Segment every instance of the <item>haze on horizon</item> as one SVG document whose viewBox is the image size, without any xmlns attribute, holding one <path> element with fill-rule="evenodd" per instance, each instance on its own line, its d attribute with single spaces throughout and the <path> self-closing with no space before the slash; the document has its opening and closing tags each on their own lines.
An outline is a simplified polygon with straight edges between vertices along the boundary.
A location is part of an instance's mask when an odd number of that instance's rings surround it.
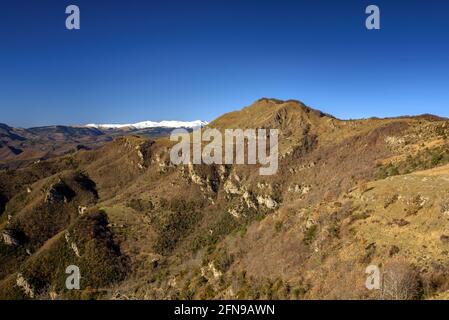
<svg viewBox="0 0 449 320">
<path fill-rule="evenodd" d="M 236 1 L 149 1 L 128 0 L 100 1 L 15 0 L 5 1 L 0 12 L 0 100 L 1 122 L 12 126 L 27 127 L 58 124 L 79 125 L 90 123 L 132 123 L 148 120 L 154 121 L 171 120 L 189 121 L 198 119 L 210 121 L 224 113 L 244 107 L 263 97 L 299 100 L 312 107 L 342 119 L 410 115 L 429 113 L 449 117 L 449 60 L 448 21 L 449 4 L 437 0 L 423 1 L 369 1 L 351 0 L 340 2 L 326 0 L 312 1 Z M 374 3 L 381 8 L 381 31 L 368 31 L 365 27 L 365 7 Z M 81 31 L 65 30 L 65 7 L 70 4 L 77 4 L 81 11 Z"/>
</svg>

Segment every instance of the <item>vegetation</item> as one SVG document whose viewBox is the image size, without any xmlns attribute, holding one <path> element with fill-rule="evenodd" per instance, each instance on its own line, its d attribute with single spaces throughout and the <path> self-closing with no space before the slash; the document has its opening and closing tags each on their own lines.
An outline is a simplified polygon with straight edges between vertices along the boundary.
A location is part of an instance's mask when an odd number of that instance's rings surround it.
<svg viewBox="0 0 449 320">
<path fill-rule="evenodd" d="M 157 233 L 157 238 L 154 245 L 155 251 L 164 255 L 169 254 L 174 249 L 176 245 L 199 220 L 201 216 L 196 210 L 195 203 L 187 202 L 182 199 L 175 199 L 171 201 L 167 201 L 163 199 L 160 204 L 160 207 L 149 214 L 151 222 L 154 226 Z"/>
<path fill-rule="evenodd" d="M 307 244 L 311 244 L 313 241 L 315 239 L 318 228 L 318 226 L 317 225 L 313 225 L 307 229 L 304 234 L 304 239 L 303 241 Z"/>
<path fill-rule="evenodd" d="M 402 174 L 407 174 L 415 171 L 424 170 L 430 169 L 439 166 L 444 165 L 449 163 L 449 148 L 446 146 L 442 147 L 438 147 L 434 149 L 429 149 L 427 148 L 415 155 L 407 155 L 406 159 L 397 163 L 393 164 L 391 163 L 387 165 L 382 166 L 378 169 L 377 176 L 378 179 L 385 179 L 385 178 Z"/>
</svg>

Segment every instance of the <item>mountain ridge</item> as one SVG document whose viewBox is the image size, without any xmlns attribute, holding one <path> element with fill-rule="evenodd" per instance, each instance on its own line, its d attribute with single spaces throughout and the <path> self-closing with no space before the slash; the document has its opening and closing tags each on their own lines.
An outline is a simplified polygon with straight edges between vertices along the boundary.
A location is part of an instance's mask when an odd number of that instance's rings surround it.
<svg viewBox="0 0 449 320">
<path fill-rule="evenodd" d="M 112 140 L 118 137 L 131 134 L 140 135 L 148 137 L 157 137 L 169 135 L 171 131 L 176 128 L 184 128 L 188 130 L 194 130 L 208 124 L 205 121 L 197 120 L 192 122 L 174 121 L 166 121 L 158 122 L 146 121 L 131 125 L 98 125 L 76 126 L 54 125 L 26 128 L 15 128 L 5 124 L 0 124 L 0 168 L 16 168 L 37 161 L 73 152 L 82 149 L 95 149 Z"/>
</svg>

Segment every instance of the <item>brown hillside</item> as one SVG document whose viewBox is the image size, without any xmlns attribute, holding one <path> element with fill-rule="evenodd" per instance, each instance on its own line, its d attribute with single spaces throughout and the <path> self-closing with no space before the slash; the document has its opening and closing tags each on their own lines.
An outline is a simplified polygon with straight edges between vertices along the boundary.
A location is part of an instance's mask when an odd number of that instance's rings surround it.
<svg viewBox="0 0 449 320">
<path fill-rule="evenodd" d="M 367 290 L 364 285 L 366 267 L 372 263 L 393 275 L 406 272 L 414 282 L 409 284 L 412 294 L 398 298 L 413 299 L 445 297 L 449 283 L 447 275 L 449 234 L 445 231 L 448 217 L 448 200 L 449 126 L 446 119 L 427 116 L 384 119 L 340 120 L 308 107 L 297 101 L 262 99 L 241 110 L 223 115 L 208 125 L 215 128 L 279 128 L 280 161 L 278 174 L 260 177 L 257 165 L 172 165 L 169 158 L 171 142 L 166 138 L 152 140 L 139 136 L 120 137 L 96 150 L 83 150 L 14 170 L 0 172 L 0 200 L 4 206 L 0 228 L 3 240 L 0 244 L 0 298 L 23 296 L 25 290 L 17 282 L 16 270 L 20 269 L 25 281 L 38 288 L 36 298 L 72 297 L 61 288 L 60 261 L 67 262 L 67 252 L 61 235 L 81 223 L 90 226 L 102 225 L 98 238 L 79 238 L 85 249 L 79 258 L 89 267 L 89 279 L 97 279 L 104 265 L 90 255 L 98 249 L 108 261 L 120 261 L 119 277 L 90 283 L 77 297 L 93 295 L 97 298 L 184 299 L 239 299 L 396 298 L 384 292 Z M 25 270 L 34 270 L 38 264 L 55 267 L 43 270 L 34 278 Z"/>
</svg>

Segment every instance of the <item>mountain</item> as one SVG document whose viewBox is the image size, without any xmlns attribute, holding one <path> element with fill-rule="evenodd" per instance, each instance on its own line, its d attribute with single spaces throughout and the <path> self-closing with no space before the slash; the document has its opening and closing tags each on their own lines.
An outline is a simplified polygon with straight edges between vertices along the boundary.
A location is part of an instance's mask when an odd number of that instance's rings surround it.
<svg viewBox="0 0 449 320">
<path fill-rule="evenodd" d="M 38 127 L 27 129 L 27 131 L 33 135 L 42 139 L 56 140 L 67 140 L 82 139 L 88 137 L 97 137 L 105 134 L 102 131 L 95 128 L 74 127 L 70 126 L 47 126 L 43 127 Z"/>
<path fill-rule="evenodd" d="M 170 149 L 173 144 L 166 136 L 154 138 L 137 134 L 120 135 L 92 150 L 79 150 L 11 170 L 0 170 L 0 298 L 5 299 L 443 299 L 449 298 L 449 192 L 449 120 L 429 115 L 379 119 L 341 120 L 293 100 L 285 101 L 264 98 L 241 110 L 225 114 L 207 125 L 222 130 L 229 128 L 279 128 L 279 171 L 273 176 L 260 176 L 257 165 L 173 165 L 170 161 Z M 79 266 L 81 274 L 81 290 L 70 291 L 65 288 L 65 268 L 69 265 Z M 368 266 L 380 268 L 383 290 L 368 290 L 365 286 Z"/>
<path fill-rule="evenodd" d="M 86 127 L 90 127 L 102 129 L 120 129 L 124 128 L 135 129 L 160 128 L 189 128 L 193 129 L 200 128 L 208 124 L 207 122 L 199 120 L 189 122 L 181 121 L 160 121 L 162 122 L 145 121 L 132 124 L 87 124 Z"/>
<path fill-rule="evenodd" d="M 10 141 L 8 140 L 15 141 L 22 141 L 26 139 L 22 136 L 25 132 L 22 130 L 15 129 L 5 124 L 0 124 L 0 141 L 5 142 Z"/>
<path fill-rule="evenodd" d="M 82 149 L 95 149 L 119 136 L 133 134 L 148 137 L 159 137 L 167 135 L 175 128 L 184 128 L 191 130 L 198 128 L 207 124 L 206 122 L 198 120 L 193 122 L 170 121 L 155 122 L 147 121 L 134 124 L 124 125 L 96 125 L 92 124 L 84 126 L 60 126 L 62 125 L 28 128 L 30 129 L 13 128 L 4 124 L 0 124 L 0 168 L 17 168 L 33 162 L 51 158 L 73 152 Z"/>
</svg>

